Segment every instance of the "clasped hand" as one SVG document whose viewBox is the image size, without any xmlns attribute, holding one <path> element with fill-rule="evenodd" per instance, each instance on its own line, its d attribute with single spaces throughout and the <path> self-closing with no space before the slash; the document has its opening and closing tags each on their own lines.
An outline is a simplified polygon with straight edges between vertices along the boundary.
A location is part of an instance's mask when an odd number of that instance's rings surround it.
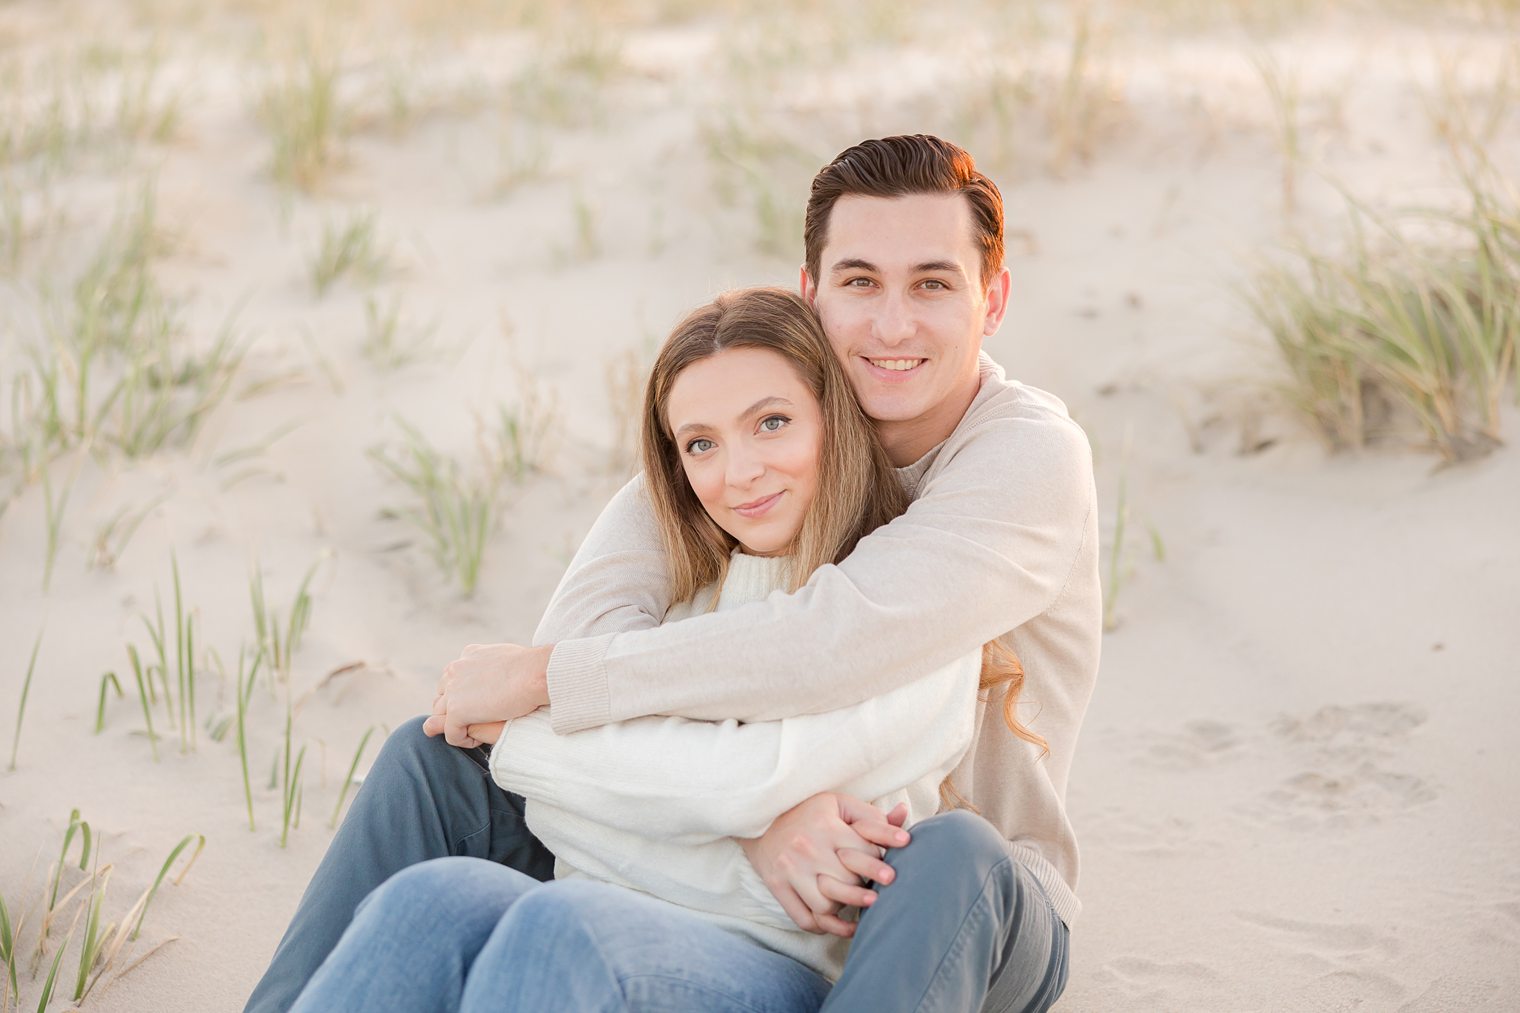
<svg viewBox="0 0 1520 1013">
<path fill-rule="evenodd" d="M 449 744 L 467 748 L 495 742 L 506 722 L 526 714 L 548 703 L 546 676 L 552 645 L 534 648 L 510 644 L 466 645 L 460 657 L 447 665 L 439 682 L 432 712 L 422 728 L 430 736 L 443 735 Z"/>
<path fill-rule="evenodd" d="M 869 908 L 877 894 L 863 885 L 868 881 L 882 886 L 891 883 L 896 873 L 882 858 L 883 849 L 905 846 L 910 834 L 901 828 L 909 811 L 902 803 L 886 814 L 872 804 L 844 794 L 827 791 L 807 799 L 776 819 L 760 838 L 739 841 L 747 858 L 785 911 L 802 930 L 850 938 L 856 925 L 838 916 L 843 907 Z"/>
</svg>

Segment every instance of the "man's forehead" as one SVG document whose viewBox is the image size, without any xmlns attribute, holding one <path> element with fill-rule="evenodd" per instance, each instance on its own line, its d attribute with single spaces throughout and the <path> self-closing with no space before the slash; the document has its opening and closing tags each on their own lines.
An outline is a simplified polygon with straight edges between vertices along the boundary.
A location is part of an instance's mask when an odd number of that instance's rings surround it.
<svg viewBox="0 0 1520 1013">
<path fill-rule="evenodd" d="M 860 266 L 863 262 L 882 269 L 920 266 L 926 264 L 957 264 L 969 274 L 979 259 L 967 199 L 961 194 L 912 194 L 900 197 L 842 196 L 834 205 L 830 215 L 821 266 L 826 271 L 836 270 L 836 265 Z"/>
</svg>

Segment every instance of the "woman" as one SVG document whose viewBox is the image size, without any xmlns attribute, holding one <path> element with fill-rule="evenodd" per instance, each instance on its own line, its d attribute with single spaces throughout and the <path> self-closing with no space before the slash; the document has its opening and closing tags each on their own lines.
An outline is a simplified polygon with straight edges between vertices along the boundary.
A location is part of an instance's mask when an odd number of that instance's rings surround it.
<svg viewBox="0 0 1520 1013">
<path fill-rule="evenodd" d="M 444 859 L 407 869 L 372 894 L 296 1009 L 368 1008 L 381 1000 L 396 1008 L 485 1009 L 612 1008 L 639 1004 L 638 989 L 663 1009 L 711 1009 L 717 1004 L 783 1009 L 816 1009 L 843 965 L 845 941 L 799 931 L 754 874 L 737 839 L 758 836 L 777 815 L 819 791 L 832 789 L 906 808 L 909 821 L 934 813 L 954 792 L 944 780 L 971 743 L 977 683 L 1010 682 L 1010 703 L 1023 673 L 1009 659 L 976 654 L 891 693 L 841 711 L 746 725 L 651 717 L 558 738 L 539 714 L 511 723 L 492 754 L 492 771 L 501 785 L 528 798 L 528 824 L 558 858 L 556 882 L 543 884 L 479 859 Z M 906 499 L 809 306 L 788 292 L 758 288 L 723 296 L 679 324 L 660 352 L 645 393 L 643 469 L 669 558 L 674 606 L 664 621 L 763 599 L 770 591 L 799 589 L 818 566 L 844 558 L 861 536 L 903 511 Z M 617 927 L 609 937 L 586 939 L 587 921 Z M 694 980 L 698 966 L 723 968 L 722 980 Z"/>
</svg>

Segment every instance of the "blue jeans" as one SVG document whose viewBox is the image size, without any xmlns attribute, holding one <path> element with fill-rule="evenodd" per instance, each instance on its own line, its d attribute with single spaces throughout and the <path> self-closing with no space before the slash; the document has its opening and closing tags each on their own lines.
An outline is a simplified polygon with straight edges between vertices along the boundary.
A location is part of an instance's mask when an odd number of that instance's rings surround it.
<svg viewBox="0 0 1520 1013">
<path fill-rule="evenodd" d="M 422 733 L 423 717 L 418 717 L 399 726 L 387 739 L 306 890 L 270 964 L 248 1000 L 244 1013 L 284 1013 L 339 941 L 362 899 L 395 873 L 428 859 L 447 856 L 473 856 L 506 865 L 539 880 L 552 879 L 553 857 L 525 826 L 522 799 L 499 788 L 488 775 L 486 751 L 459 749 Z"/>
<path fill-rule="evenodd" d="M 711 924 L 688 910 L 623 887 L 583 880 L 545 883 L 483 859 L 443 858 L 416 865 L 391 878 L 365 900 L 341 941 L 297 1001 L 292 1013 L 336 1013 L 382 1009 L 471 1013 L 576 1011 L 580 1013 L 715 1013 L 726 1010 L 777 1013 L 817 1010 L 828 990 L 828 981 L 801 964 Z"/>
<path fill-rule="evenodd" d="M 1043 888 L 1025 866 L 1010 855 L 1002 834 L 982 817 L 960 809 L 926 818 L 912 827 L 910 845 L 886 852 L 885 860 L 897 871 L 891 884 L 877 887 L 878 900 L 862 913 L 844 971 L 823 1007 L 829 1013 L 847 1013 L 858 1010 L 913 1010 L 922 1013 L 1045 1011 L 1063 992 L 1068 972 L 1068 928 L 1054 912 Z"/>
<path fill-rule="evenodd" d="M 862 918 L 845 971 L 828 1000 L 828 1010 L 1012 1011 L 1046 1009 L 1066 984 L 1067 932 L 1028 870 L 1009 857 L 1001 835 L 983 819 L 968 813 L 951 811 L 915 825 L 912 843 L 885 856 L 899 874 Z M 484 771 L 482 755 L 422 735 L 421 717 L 398 728 L 389 738 L 306 891 L 271 964 L 247 1004 L 248 1013 L 284 1013 L 349 927 L 361 900 L 394 873 L 433 858 L 454 855 L 480 856 L 541 880 L 550 877 L 553 859 L 525 827 L 521 799 L 499 789 Z"/>
</svg>

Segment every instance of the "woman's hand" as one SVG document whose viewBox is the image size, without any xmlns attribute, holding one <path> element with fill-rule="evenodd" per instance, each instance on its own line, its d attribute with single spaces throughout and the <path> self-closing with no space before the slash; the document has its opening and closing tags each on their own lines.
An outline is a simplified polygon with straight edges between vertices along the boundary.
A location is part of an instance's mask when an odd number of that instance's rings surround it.
<svg viewBox="0 0 1520 1013">
<path fill-rule="evenodd" d="M 500 732 L 500 723 L 522 716 L 548 703 L 546 675 L 552 645 L 534 648 L 510 644 L 466 645 L 461 656 L 446 667 L 438 685 L 432 713 L 422 728 L 427 735 L 443 734 L 452 746 L 471 747 L 494 741 Z M 488 736 L 484 738 L 471 732 L 471 726 Z"/>
<path fill-rule="evenodd" d="M 785 911 L 803 931 L 827 933 L 847 938 L 853 935 L 856 925 L 837 916 L 843 906 L 866 908 L 876 900 L 875 891 L 864 888 L 864 883 L 890 884 L 895 871 L 881 859 L 882 849 L 907 845 L 910 835 L 901 828 L 907 816 L 907 806 L 899 804 L 887 815 L 871 804 L 841 793 L 825 792 L 811 797 L 780 816 L 761 837 L 739 841 L 750 862 Z"/>
</svg>

